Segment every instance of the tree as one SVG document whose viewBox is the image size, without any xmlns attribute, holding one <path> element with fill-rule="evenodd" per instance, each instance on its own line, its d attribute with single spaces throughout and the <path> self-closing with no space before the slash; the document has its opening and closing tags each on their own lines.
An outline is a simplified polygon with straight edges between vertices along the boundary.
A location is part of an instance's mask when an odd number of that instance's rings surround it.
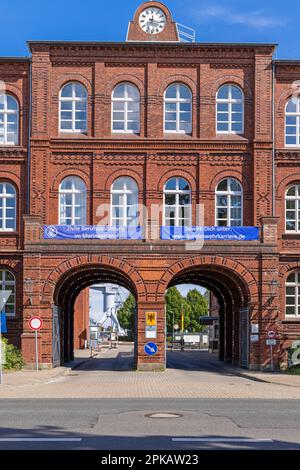
<svg viewBox="0 0 300 470">
<path fill-rule="evenodd" d="M 174 315 L 174 324 L 178 324 L 181 330 L 181 319 L 182 313 L 184 316 L 184 329 L 187 329 L 190 321 L 190 306 L 186 299 L 182 296 L 176 287 L 172 287 L 168 289 L 166 296 L 166 316 L 167 330 L 173 332 L 173 313 Z"/>
<path fill-rule="evenodd" d="M 134 330 L 135 312 L 136 306 L 136 302 L 134 297 L 131 293 L 125 301 L 120 309 L 118 310 L 117 315 L 120 326 L 125 330 Z"/>
<path fill-rule="evenodd" d="M 208 305 L 205 296 L 200 293 L 197 289 L 193 289 L 188 292 L 186 299 L 190 307 L 190 316 L 189 331 L 196 332 L 202 331 L 203 327 L 200 323 L 200 317 L 208 314 Z"/>
</svg>

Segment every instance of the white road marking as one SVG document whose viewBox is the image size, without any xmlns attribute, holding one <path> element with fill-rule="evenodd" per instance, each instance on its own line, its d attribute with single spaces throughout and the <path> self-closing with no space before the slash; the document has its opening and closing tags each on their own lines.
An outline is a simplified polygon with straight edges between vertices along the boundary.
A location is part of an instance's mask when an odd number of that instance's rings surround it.
<svg viewBox="0 0 300 470">
<path fill-rule="evenodd" d="M 271 439 L 265 439 L 243 438 L 207 438 L 203 437 L 205 438 L 172 438 L 173 443 L 174 442 L 215 442 L 236 443 L 258 443 L 269 442 L 273 442 L 273 440 Z"/>
<path fill-rule="evenodd" d="M 81 442 L 83 438 L 0 438 L 0 442 Z"/>
</svg>

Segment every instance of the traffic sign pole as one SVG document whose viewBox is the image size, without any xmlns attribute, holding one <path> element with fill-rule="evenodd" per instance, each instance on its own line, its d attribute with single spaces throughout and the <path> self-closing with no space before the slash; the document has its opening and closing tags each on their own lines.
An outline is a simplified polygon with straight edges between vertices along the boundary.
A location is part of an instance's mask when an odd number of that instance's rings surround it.
<svg viewBox="0 0 300 470">
<path fill-rule="evenodd" d="M 269 330 L 267 333 L 267 340 L 266 342 L 268 346 L 269 344 L 270 350 L 270 367 L 272 372 L 274 372 L 274 367 L 273 350 L 273 346 L 276 345 L 276 340 L 277 334 L 275 330 Z"/>
<path fill-rule="evenodd" d="M 38 351 L 38 330 L 35 330 L 35 347 L 36 363 L 36 369 L 38 372 L 39 368 Z"/>
<path fill-rule="evenodd" d="M 38 348 L 38 331 L 42 328 L 43 324 L 43 322 L 41 318 L 39 317 L 32 317 L 29 321 L 29 326 L 35 333 L 35 346 L 36 366 L 36 370 L 38 373 L 39 369 L 39 365 Z"/>
<path fill-rule="evenodd" d="M 0 292 L 0 385 L 2 384 L 3 380 L 3 352 L 2 333 L 2 311 L 4 311 L 4 305 L 5 307 L 7 301 L 10 296 L 12 291 L 4 290 Z"/>
<path fill-rule="evenodd" d="M 270 347 L 270 351 L 271 363 L 271 369 L 272 373 L 274 371 L 273 356 L 273 346 L 271 343 Z"/>
</svg>

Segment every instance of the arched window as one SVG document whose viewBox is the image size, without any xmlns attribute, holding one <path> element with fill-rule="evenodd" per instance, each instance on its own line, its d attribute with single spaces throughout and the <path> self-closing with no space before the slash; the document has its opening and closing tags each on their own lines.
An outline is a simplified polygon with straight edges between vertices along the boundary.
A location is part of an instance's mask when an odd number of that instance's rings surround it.
<svg viewBox="0 0 300 470">
<path fill-rule="evenodd" d="M 15 292 L 16 284 L 14 275 L 9 271 L 4 269 L 0 269 L 0 291 L 11 291 L 11 293 L 3 309 L 7 316 L 11 317 L 15 316 Z"/>
<path fill-rule="evenodd" d="M 189 183 L 183 178 L 176 177 L 171 179 L 166 182 L 164 189 L 164 219 L 163 226 L 173 226 L 178 227 L 191 226 L 191 191 Z"/>
<path fill-rule="evenodd" d="M 295 97 L 296 98 L 292 98 L 287 102 L 285 112 L 285 142 L 286 146 L 291 146 L 296 147 L 300 146 L 300 99 Z"/>
<path fill-rule="evenodd" d="M 164 101 L 164 132 L 169 133 L 183 133 L 192 134 L 192 94 L 189 88 L 182 84 L 174 84 L 169 86 L 165 92 Z"/>
<path fill-rule="evenodd" d="M 138 226 L 138 186 L 134 179 L 127 177 L 120 177 L 114 181 L 111 190 L 111 222 L 113 226 L 119 227 Z"/>
<path fill-rule="evenodd" d="M 239 182 L 235 179 L 231 178 L 228 178 L 221 181 L 218 185 L 216 189 L 216 226 L 242 226 L 243 222 L 242 211 L 242 199 L 243 193 L 242 188 Z"/>
<path fill-rule="evenodd" d="M 137 87 L 129 83 L 121 83 L 113 90 L 112 97 L 112 132 L 127 133 L 133 133 L 138 134 L 140 131 L 140 94 Z"/>
<path fill-rule="evenodd" d="M 71 176 L 65 178 L 62 182 L 59 189 L 59 225 L 86 225 L 86 186 L 83 180 L 76 176 Z"/>
<path fill-rule="evenodd" d="M 285 206 L 286 232 L 300 232 L 300 184 L 296 185 L 292 185 L 286 192 L 285 201 Z"/>
<path fill-rule="evenodd" d="M 0 231 L 16 231 L 16 192 L 14 187 L 10 183 L 4 182 L 0 182 Z"/>
<path fill-rule="evenodd" d="M 87 92 L 84 86 L 76 82 L 72 82 L 65 85 L 60 92 L 60 117 L 59 128 L 61 132 L 83 133 L 87 132 Z"/>
<path fill-rule="evenodd" d="M 5 145 L 18 145 L 19 143 L 18 133 L 19 119 L 19 109 L 18 104 L 16 100 L 12 95 L 4 94 L 0 94 L 0 144 Z"/>
<path fill-rule="evenodd" d="M 234 85 L 229 84 L 221 86 L 217 93 L 217 133 L 234 134 L 242 134 L 244 131 L 244 96 L 242 90 L 238 87 Z"/>
<path fill-rule="evenodd" d="M 286 311 L 285 309 L 286 316 L 300 317 L 300 274 L 298 271 L 290 274 L 286 281 Z"/>
</svg>

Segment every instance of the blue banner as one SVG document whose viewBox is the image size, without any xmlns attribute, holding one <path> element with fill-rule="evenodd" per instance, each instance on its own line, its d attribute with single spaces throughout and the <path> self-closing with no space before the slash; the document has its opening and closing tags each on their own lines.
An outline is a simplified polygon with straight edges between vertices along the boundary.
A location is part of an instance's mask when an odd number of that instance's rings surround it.
<svg viewBox="0 0 300 470">
<path fill-rule="evenodd" d="M 1 333 L 7 333 L 6 315 L 3 311 L 1 314 Z"/>
<path fill-rule="evenodd" d="M 77 239 L 81 240 L 86 239 L 113 240 L 123 239 L 124 240 L 139 240 L 143 238 L 142 227 L 124 227 L 102 226 L 74 225 L 75 226 L 67 225 L 52 225 L 50 226 L 44 226 L 44 239 L 58 239 L 62 240 L 67 239 Z"/>
<path fill-rule="evenodd" d="M 195 240 L 216 241 L 248 241 L 259 240 L 259 227 L 228 227 L 210 226 L 198 227 L 194 226 L 188 227 L 171 227 L 165 226 L 161 228 L 161 240 Z"/>
</svg>

